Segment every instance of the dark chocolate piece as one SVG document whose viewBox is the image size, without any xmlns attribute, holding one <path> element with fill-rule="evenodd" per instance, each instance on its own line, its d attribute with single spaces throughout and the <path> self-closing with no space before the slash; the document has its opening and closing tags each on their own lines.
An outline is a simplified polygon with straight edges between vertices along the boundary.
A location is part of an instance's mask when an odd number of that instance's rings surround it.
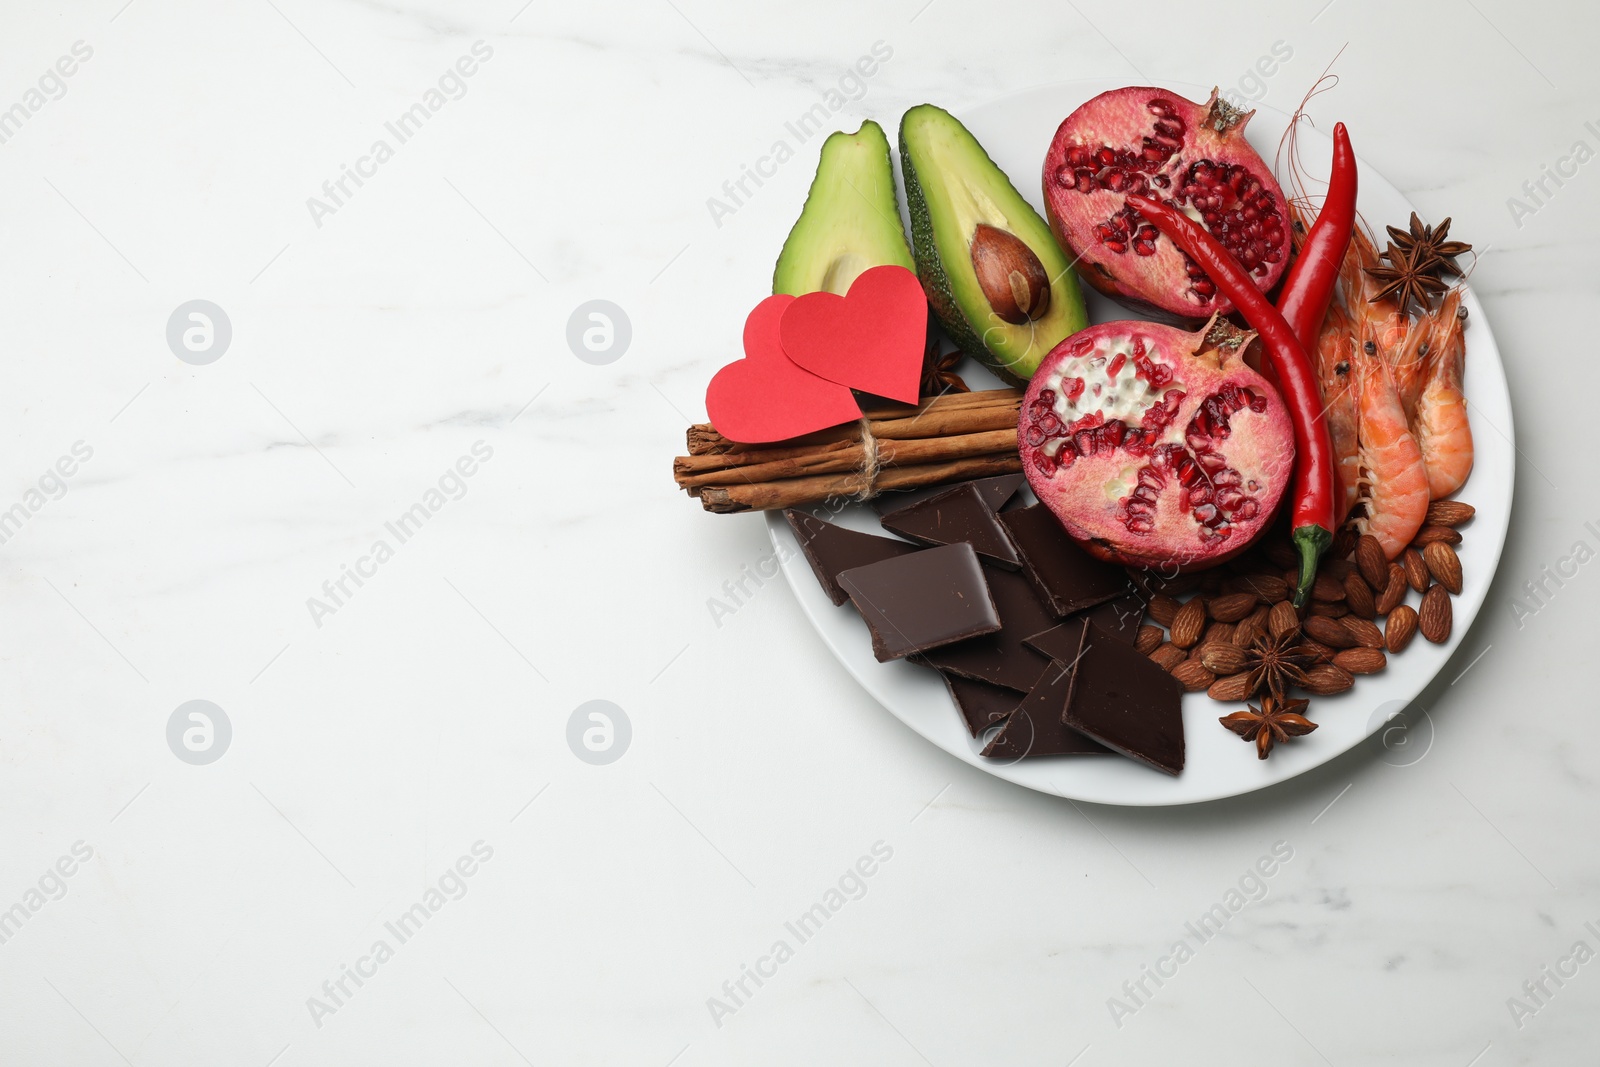
<svg viewBox="0 0 1600 1067">
<path fill-rule="evenodd" d="M 1125 570 L 1094 558 L 1076 544 L 1043 503 L 1006 512 L 998 518 L 1008 531 L 1025 573 L 1034 584 L 1044 602 L 1060 618 L 1111 599 L 1128 591 L 1130 584 Z"/>
<path fill-rule="evenodd" d="M 972 484 L 994 511 L 999 512 L 1014 496 L 1025 480 L 1022 474 L 1011 474 L 978 479 L 955 485 L 941 485 L 908 490 L 893 490 L 882 494 L 872 500 L 871 505 L 881 514 L 886 514 L 945 493 L 961 484 Z"/>
<path fill-rule="evenodd" d="M 1005 720 L 1018 705 L 1018 694 L 1007 689 L 941 672 L 946 685 L 972 736 L 979 737 L 983 732 Z"/>
<path fill-rule="evenodd" d="M 1078 663 L 1073 699 L 1064 712 L 1062 722 L 1121 753 L 1171 775 L 1178 775 L 1184 766 L 1185 746 L 1181 706 L 1183 689 L 1178 680 L 1132 646 L 1090 623 L 1086 647 Z"/>
<path fill-rule="evenodd" d="M 1041 633 L 1027 638 L 1024 643 L 1030 648 L 1053 659 L 1069 659 L 1076 655 L 1082 628 L 1082 620 L 1087 619 L 1095 623 L 1112 636 L 1131 644 L 1135 641 L 1145 611 L 1145 601 L 1135 592 L 1120 597 L 1084 611 Z"/>
<path fill-rule="evenodd" d="M 856 532 L 794 509 L 787 509 L 784 514 L 817 578 L 834 605 L 843 605 L 849 596 L 838 584 L 837 577 L 842 571 L 919 551 L 919 547 L 897 539 Z"/>
<path fill-rule="evenodd" d="M 1031 689 L 1046 661 L 1044 657 L 1023 646 L 1025 639 L 1052 626 L 1056 621 L 1038 600 L 1030 584 L 1021 574 L 985 565 L 989 591 L 998 610 L 1003 629 L 998 633 L 947 646 L 919 657 L 918 662 L 971 679 L 1005 687 L 1024 694 Z"/>
<path fill-rule="evenodd" d="M 966 483 L 937 496 L 881 516 L 881 523 L 887 529 L 919 543 L 930 545 L 946 545 L 963 542 L 968 543 L 987 561 L 1014 570 L 1020 566 L 1016 551 L 996 514 L 973 483 Z"/>
<path fill-rule="evenodd" d="M 1077 683 L 1077 659 L 1076 653 L 1070 660 L 1051 660 L 1030 691 L 1015 708 L 1001 730 L 981 752 L 986 757 L 1016 760 L 1031 756 L 1110 754 L 1110 749 L 1065 725 L 1062 720 L 1063 713 L 1073 700 Z M 1078 624 L 1078 644 L 1082 644 L 1087 625 Z"/>
<path fill-rule="evenodd" d="M 1000 630 L 1001 622 L 985 581 L 985 574 L 971 545 L 960 543 L 916 552 L 844 571 L 837 578 L 871 630 L 874 655 L 881 663 Z"/>
</svg>

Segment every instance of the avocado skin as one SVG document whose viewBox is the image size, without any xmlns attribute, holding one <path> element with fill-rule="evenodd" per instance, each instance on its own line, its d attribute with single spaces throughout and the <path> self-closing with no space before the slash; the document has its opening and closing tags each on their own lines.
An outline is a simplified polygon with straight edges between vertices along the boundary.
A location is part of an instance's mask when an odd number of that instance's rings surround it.
<svg viewBox="0 0 1600 1067">
<path fill-rule="evenodd" d="M 963 124 L 937 105 L 923 104 L 906 111 L 900 125 L 899 142 L 902 173 L 911 225 L 912 245 L 918 273 L 935 316 L 963 353 L 983 364 L 1009 385 L 1026 386 L 1029 375 L 1019 375 L 1012 368 L 1015 364 L 988 348 L 958 302 L 939 248 L 933 217 L 910 146 L 907 127 L 920 113 L 933 113 L 960 130 L 977 154 L 970 165 L 989 174 L 1037 224 L 1035 242 L 1016 234 L 1040 259 L 1047 273 L 1052 275 L 1051 308 L 1045 318 L 1052 318 L 1065 309 L 1072 309 L 1063 338 L 1089 325 L 1078 282 L 1042 216 L 1016 192 L 1015 187 Z M 1049 347 L 1035 354 L 1028 374 L 1048 355 Z M 1060 270 L 1052 270 L 1051 257 L 1060 259 Z"/>
<path fill-rule="evenodd" d="M 855 133 L 833 132 L 823 143 L 816 172 L 800 215 L 786 238 L 774 268 L 773 293 L 799 296 L 819 289 L 843 294 L 861 269 L 891 264 L 913 269 L 914 263 L 900 221 L 894 190 L 892 151 L 883 128 L 868 118 Z M 848 278 L 836 278 L 834 269 L 848 254 L 857 257 Z M 840 242 L 837 227 L 854 227 Z M 840 182 L 850 182 L 848 197 L 837 187 Z M 863 205 L 870 213 L 861 217 Z"/>
<path fill-rule="evenodd" d="M 965 355 L 987 366 L 1007 384 L 1023 387 L 1028 381 L 1017 376 L 997 360 L 973 331 L 956 303 L 937 248 L 930 212 L 905 138 L 903 117 L 899 141 L 903 180 L 910 220 L 916 270 L 935 316 L 957 346 Z"/>
</svg>

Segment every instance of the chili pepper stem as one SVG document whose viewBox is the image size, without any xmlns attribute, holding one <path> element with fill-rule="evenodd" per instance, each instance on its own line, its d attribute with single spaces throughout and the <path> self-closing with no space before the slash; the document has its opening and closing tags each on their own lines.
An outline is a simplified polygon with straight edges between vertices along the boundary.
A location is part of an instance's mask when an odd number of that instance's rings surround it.
<svg viewBox="0 0 1600 1067">
<path fill-rule="evenodd" d="M 1292 539 L 1300 554 L 1299 581 L 1291 602 L 1297 610 L 1303 609 L 1310 596 L 1315 580 L 1320 555 L 1327 550 L 1332 540 L 1332 532 L 1325 527 L 1314 525 L 1304 525 L 1293 530 Z"/>
</svg>

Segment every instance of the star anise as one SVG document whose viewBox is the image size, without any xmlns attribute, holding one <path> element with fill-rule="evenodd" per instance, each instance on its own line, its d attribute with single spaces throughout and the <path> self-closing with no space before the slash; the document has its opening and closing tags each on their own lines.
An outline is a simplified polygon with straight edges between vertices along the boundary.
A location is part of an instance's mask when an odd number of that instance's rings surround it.
<svg viewBox="0 0 1600 1067">
<path fill-rule="evenodd" d="M 1448 216 L 1436 227 L 1424 225 L 1414 211 L 1410 218 L 1409 231 L 1388 225 L 1387 231 L 1394 245 L 1411 257 L 1418 269 L 1437 275 L 1445 274 L 1461 277 L 1462 273 L 1454 258 L 1471 251 L 1471 245 L 1464 242 L 1446 240 L 1452 220 Z"/>
<path fill-rule="evenodd" d="M 1315 664 L 1317 654 L 1315 650 L 1299 643 L 1300 633 L 1296 628 L 1277 638 L 1264 634 L 1256 639 L 1246 653 L 1247 698 L 1265 691 L 1280 701 L 1284 700 L 1290 686 L 1303 685 L 1307 679 L 1306 670 Z"/>
<path fill-rule="evenodd" d="M 970 388 L 954 370 L 963 357 L 959 350 L 952 350 L 941 355 L 937 352 L 937 341 L 931 341 L 925 356 L 919 393 L 924 396 L 935 396 L 950 392 L 970 392 Z"/>
<path fill-rule="evenodd" d="M 1448 287 L 1432 270 L 1436 269 L 1433 263 L 1418 259 L 1416 252 L 1408 253 L 1392 242 L 1383 257 L 1389 262 L 1388 266 L 1366 268 L 1366 273 L 1384 286 L 1372 299 L 1372 303 L 1391 298 L 1397 299 L 1402 310 L 1407 310 L 1412 300 L 1425 309 L 1431 308 L 1432 298 L 1447 291 Z"/>
<path fill-rule="evenodd" d="M 1269 693 L 1263 697 L 1260 709 L 1250 704 L 1247 710 L 1233 713 L 1219 719 L 1220 723 L 1247 741 L 1255 741 L 1259 759 L 1266 760 L 1274 743 L 1286 743 L 1293 737 L 1302 736 L 1315 730 L 1318 725 L 1300 714 L 1310 705 L 1307 699 L 1280 701 Z"/>
</svg>

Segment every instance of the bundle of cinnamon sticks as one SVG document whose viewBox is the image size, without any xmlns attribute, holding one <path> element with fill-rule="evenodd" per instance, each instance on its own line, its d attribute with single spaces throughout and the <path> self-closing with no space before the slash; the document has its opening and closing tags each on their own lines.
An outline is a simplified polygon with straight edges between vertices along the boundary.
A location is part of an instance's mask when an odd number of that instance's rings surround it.
<svg viewBox="0 0 1600 1067">
<path fill-rule="evenodd" d="M 848 498 L 867 499 L 885 491 L 923 487 L 977 477 L 1018 472 L 1017 429 L 1021 392 L 1013 388 L 948 394 L 923 399 L 917 406 L 897 405 L 868 409 L 861 421 L 770 445 L 745 445 L 723 438 L 709 423 L 690 426 L 687 436 L 688 455 L 674 459 L 674 479 L 709 512 L 724 513 L 788 508 Z"/>
</svg>

